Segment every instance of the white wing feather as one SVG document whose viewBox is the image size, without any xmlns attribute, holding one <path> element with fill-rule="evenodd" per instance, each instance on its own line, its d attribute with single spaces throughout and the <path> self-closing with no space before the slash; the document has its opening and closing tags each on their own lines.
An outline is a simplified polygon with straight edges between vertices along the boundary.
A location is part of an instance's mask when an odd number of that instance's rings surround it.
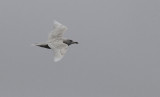
<svg viewBox="0 0 160 97">
<path fill-rule="evenodd" d="M 64 56 L 67 51 L 68 45 L 63 43 L 64 42 L 58 41 L 60 42 L 57 41 L 55 42 L 53 42 L 48 44 L 50 48 L 54 51 L 54 61 L 57 62 L 61 60 Z"/>
<path fill-rule="evenodd" d="M 58 39 L 62 39 L 64 33 L 68 28 L 60 23 L 56 21 L 54 21 L 54 27 L 53 32 L 52 30 L 48 37 L 48 40 Z"/>
<path fill-rule="evenodd" d="M 68 28 L 60 23 L 56 21 L 54 21 L 54 27 L 53 31 L 49 34 L 48 38 L 49 42 L 48 45 L 54 52 L 54 61 L 56 62 L 61 60 L 64 56 L 67 51 L 68 45 L 64 43 L 63 42 L 63 35 L 64 33 Z"/>
</svg>

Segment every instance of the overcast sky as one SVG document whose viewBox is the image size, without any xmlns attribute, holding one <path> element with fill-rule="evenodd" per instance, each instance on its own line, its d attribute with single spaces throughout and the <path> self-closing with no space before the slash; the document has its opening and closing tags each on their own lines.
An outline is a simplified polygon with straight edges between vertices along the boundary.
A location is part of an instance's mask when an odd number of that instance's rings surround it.
<svg viewBox="0 0 160 97">
<path fill-rule="evenodd" d="M 160 97 L 160 0 L 1 0 L 0 3 L 0 78 L 0 97 Z M 68 27 L 69 29 L 64 36 L 80 43 L 77 45 L 71 45 L 68 51 L 62 61 L 55 63 L 53 60 L 54 53 L 50 50 L 42 48 L 29 46 L 32 45 L 30 44 L 47 41 L 48 34 L 53 28 L 53 20 L 56 20 Z"/>
</svg>

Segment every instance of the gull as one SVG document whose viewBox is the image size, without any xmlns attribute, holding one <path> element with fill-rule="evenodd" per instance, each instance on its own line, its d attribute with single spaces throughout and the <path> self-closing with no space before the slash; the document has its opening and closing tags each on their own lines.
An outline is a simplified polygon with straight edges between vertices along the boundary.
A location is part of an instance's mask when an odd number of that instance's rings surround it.
<svg viewBox="0 0 160 97">
<path fill-rule="evenodd" d="M 68 47 L 72 44 L 78 44 L 78 42 L 74 42 L 73 40 L 69 39 L 67 39 L 63 38 L 64 31 L 65 33 L 68 28 L 57 21 L 54 21 L 54 27 L 53 31 L 50 32 L 48 37 L 48 41 L 44 43 L 37 43 L 32 45 L 37 46 L 44 48 L 53 50 L 54 54 L 54 61 L 57 62 L 61 60 L 64 56 L 67 51 Z"/>
</svg>

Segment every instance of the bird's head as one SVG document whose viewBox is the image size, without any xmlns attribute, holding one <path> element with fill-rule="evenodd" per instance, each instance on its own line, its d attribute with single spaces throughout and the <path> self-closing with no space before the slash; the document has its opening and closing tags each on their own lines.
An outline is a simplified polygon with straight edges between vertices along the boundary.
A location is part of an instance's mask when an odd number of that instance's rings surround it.
<svg viewBox="0 0 160 97">
<path fill-rule="evenodd" d="M 78 42 L 74 42 L 73 40 L 67 39 L 68 40 L 63 40 L 63 43 L 67 44 L 68 46 L 72 44 L 78 44 Z"/>
</svg>

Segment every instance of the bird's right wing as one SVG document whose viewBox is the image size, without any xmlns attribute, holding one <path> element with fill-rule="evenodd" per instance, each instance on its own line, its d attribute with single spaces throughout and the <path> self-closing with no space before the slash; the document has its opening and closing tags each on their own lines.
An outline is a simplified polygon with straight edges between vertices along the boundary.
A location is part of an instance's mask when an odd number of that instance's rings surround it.
<svg viewBox="0 0 160 97">
<path fill-rule="evenodd" d="M 60 23 L 56 21 L 54 21 L 54 27 L 53 32 L 52 30 L 48 37 L 48 40 L 58 39 L 62 39 L 64 33 L 68 28 Z"/>
</svg>

